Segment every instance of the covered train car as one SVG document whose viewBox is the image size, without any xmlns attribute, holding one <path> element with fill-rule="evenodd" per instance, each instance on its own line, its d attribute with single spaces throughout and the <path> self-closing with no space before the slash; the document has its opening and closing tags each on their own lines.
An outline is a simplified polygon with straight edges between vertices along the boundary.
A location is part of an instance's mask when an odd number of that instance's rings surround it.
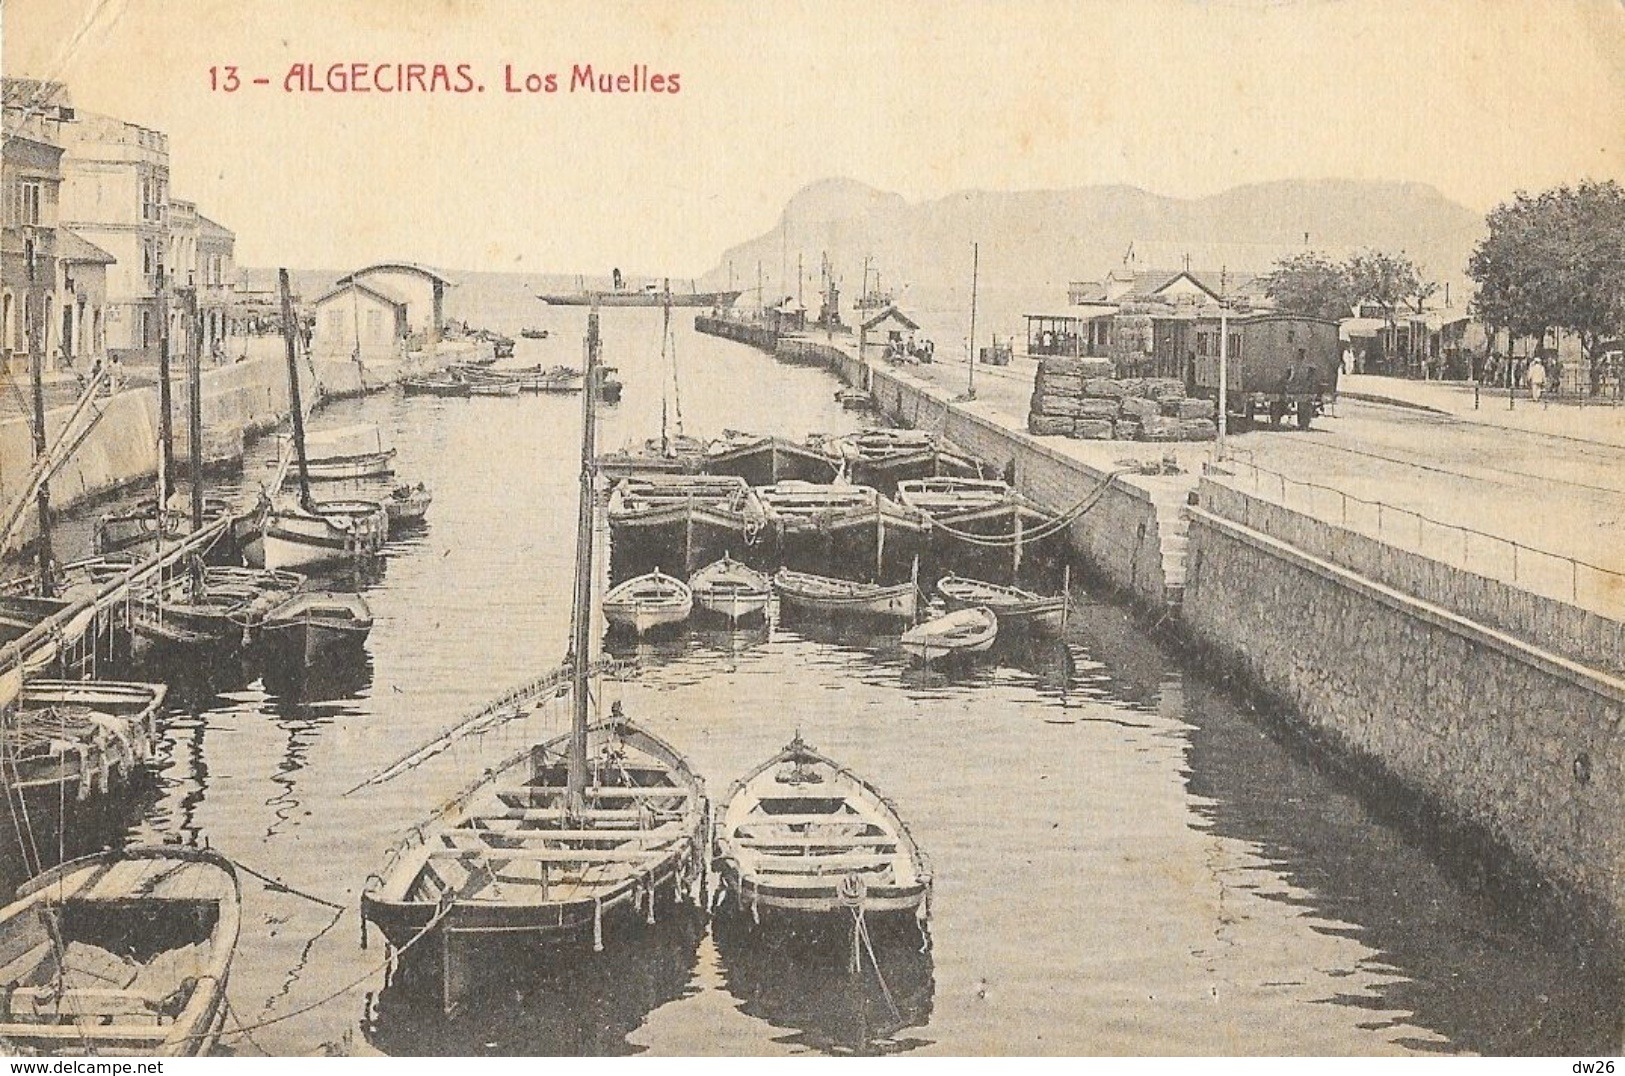
<svg viewBox="0 0 1625 1076">
<path fill-rule="evenodd" d="M 1326 400 L 1335 394 L 1340 366 L 1340 347 L 1337 322 L 1326 319 L 1268 311 L 1236 314 L 1228 317 L 1227 409 L 1250 419 L 1266 415 L 1274 425 L 1294 413 L 1299 426 L 1307 428 Z M 1169 321 L 1161 326 L 1166 335 L 1157 340 L 1159 354 L 1180 355 L 1188 394 L 1214 400 L 1218 397 L 1220 358 L 1220 317 L 1205 313 Z"/>
</svg>

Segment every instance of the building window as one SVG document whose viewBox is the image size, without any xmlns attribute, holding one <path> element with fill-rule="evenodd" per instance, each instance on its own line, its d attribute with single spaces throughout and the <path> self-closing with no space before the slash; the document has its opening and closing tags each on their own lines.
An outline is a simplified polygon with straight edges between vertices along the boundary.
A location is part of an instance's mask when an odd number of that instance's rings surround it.
<svg viewBox="0 0 1625 1076">
<path fill-rule="evenodd" d="M 143 240 L 142 245 L 142 256 L 143 274 L 146 276 L 151 276 L 154 270 L 153 265 L 153 245 L 151 240 Z"/>
<path fill-rule="evenodd" d="M 1240 358 L 1242 350 L 1242 337 L 1240 333 L 1231 333 L 1229 337 L 1228 353 L 1228 357 L 1236 358 Z"/>
<path fill-rule="evenodd" d="M 18 224 L 39 224 L 39 202 L 41 202 L 41 185 L 38 180 L 29 180 L 23 179 L 13 190 L 13 203 L 11 203 L 11 222 Z"/>
<path fill-rule="evenodd" d="M 369 310 L 367 314 L 368 337 L 372 340 L 379 340 L 382 336 L 382 316 L 379 310 Z"/>
<path fill-rule="evenodd" d="M 1205 332 L 1198 332 L 1196 335 L 1196 351 L 1199 356 L 1207 357 L 1209 353 L 1209 334 Z"/>
<path fill-rule="evenodd" d="M 327 330 L 330 336 L 336 340 L 341 336 L 343 322 L 342 315 L 342 311 L 335 309 L 328 312 L 328 323 Z"/>
<path fill-rule="evenodd" d="M 1291 343 L 1295 341 L 1295 329 L 1289 326 L 1287 329 L 1286 337 L 1288 342 Z"/>
</svg>

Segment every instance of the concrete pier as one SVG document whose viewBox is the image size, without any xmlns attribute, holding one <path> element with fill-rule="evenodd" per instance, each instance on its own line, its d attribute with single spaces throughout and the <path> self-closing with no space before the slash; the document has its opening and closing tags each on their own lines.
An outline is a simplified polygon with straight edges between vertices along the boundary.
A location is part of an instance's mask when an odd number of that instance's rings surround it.
<svg viewBox="0 0 1625 1076">
<path fill-rule="evenodd" d="M 1017 488 L 1049 512 L 1063 512 L 1105 482 L 1105 495 L 1070 527 L 1071 549 L 1098 575 L 1202 652 L 1244 689 L 1272 700 L 1310 737 L 1361 769 L 1382 774 L 1479 847 L 1511 877 L 1535 876 L 1564 911 L 1579 908 L 1617 955 L 1625 952 L 1625 747 L 1617 732 L 1625 713 L 1625 565 L 1617 555 L 1617 507 L 1625 493 L 1625 448 L 1616 414 L 1595 414 L 1591 426 L 1537 412 L 1424 408 L 1342 401 L 1309 432 L 1258 430 L 1231 437 L 1229 460 L 1218 462 L 1213 444 L 1151 444 L 1032 436 L 1022 427 L 1034 364 L 977 370 L 976 396 L 968 397 L 966 365 L 893 366 L 859 354 L 850 341 L 784 336 L 760 347 L 790 361 L 817 359 L 848 384 L 868 390 L 880 414 L 901 425 L 934 431 L 995 466 L 1013 465 Z M 1122 473 L 1125 465 L 1165 462 L 1178 474 Z M 1405 390 L 1361 384 L 1364 396 Z"/>
</svg>

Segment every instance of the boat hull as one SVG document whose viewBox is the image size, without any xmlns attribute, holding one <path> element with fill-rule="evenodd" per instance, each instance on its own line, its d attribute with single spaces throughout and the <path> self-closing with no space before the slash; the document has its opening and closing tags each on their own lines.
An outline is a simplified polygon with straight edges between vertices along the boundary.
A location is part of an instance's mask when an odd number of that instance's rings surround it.
<svg viewBox="0 0 1625 1076">
<path fill-rule="evenodd" d="M 383 452 L 371 453 L 361 456 L 334 459 L 310 460 L 307 465 L 309 479 L 324 481 L 336 481 L 388 476 L 394 473 L 392 460 L 396 454 L 394 448 Z"/>
<path fill-rule="evenodd" d="M 350 561 L 357 557 L 375 554 L 388 536 L 388 516 L 381 506 L 374 504 L 369 508 L 359 507 L 352 508 L 322 505 L 315 514 L 299 510 L 270 512 L 267 516 L 262 536 L 263 566 L 274 570 L 309 570 Z"/>
<path fill-rule="evenodd" d="M 704 307 L 731 306 L 742 292 L 736 291 L 699 292 L 685 293 L 609 291 L 586 291 L 573 293 L 538 293 L 537 298 L 550 305 L 570 306 L 631 307 Z"/>
</svg>

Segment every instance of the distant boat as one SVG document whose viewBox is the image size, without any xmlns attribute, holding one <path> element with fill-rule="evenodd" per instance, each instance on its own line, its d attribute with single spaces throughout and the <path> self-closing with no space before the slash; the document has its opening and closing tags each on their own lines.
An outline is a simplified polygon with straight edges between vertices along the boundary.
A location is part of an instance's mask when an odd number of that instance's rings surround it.
<svg viewBox="0 0 1625 1076">
<path fill-rule="evenodd" d="M 679 434 L 660 438 L 647 438 L 641 446 L 625 448 L 617 452 L 605 453 L 598 458 L 599 469 L 611 480 L 655 474 L 678 474 L 697 475 L 704 469 L 706 445 L 697 438 Z"/>
<path fill-rule="evenodd" d="M 783 603 L 809 612 L 830 615 L 884 616 L 911 619 L 917 614 L 918 587 L 912 582 L 891 586 L 884 586 L 780 569 L 773 579 L 773 584 Z"/>
<path fill-rule="evenodd" d="M 383 503 L 387 515 L 391 536 L 398 529 L 421 524 L 433 499 L 431 493 L 421 481 L 415 485 L 398 485 Z"/>
<path fill-rule="evenodd" d="M 526 328 L 521 330 L 520 334 L 522 338 L 542 340 L 549 338 L 549 330 L 545 329 Z"/>
<path fill-rule="evenodd" d="M 360 423 L 342 427 L 305 433 L 305 451 L 308 477 L 313 480 L 348 480 L 386 476 L 393 473 L 392 461 L 396 453 L 378 425 L 373 423 Z"/>
<path fill-rule="evenodd" d="M 1007 586 L 950 575 L 938 581 L 937 589 L 952 610 L 986 606 L 994 612 L 1003 626 L 1048 631 L 1059 630 L 1064 619 L 1067 599 L 1065 595 L 1047 597 L 1013 586 Z"/>
<path fill-rule="evenodd" d="M 492 379 L 472 380 L 469 384 L 469 396 L 514 397 L 519 395 L 521 387 L 520 382 L 515 379 Z"/>
<path fill-rule="evenodd" d="M 470 387 L 467 381 L 444 375 L 406 378 L 400 381 L 405 395 L 431 395 L 449 397 L 467 397 L 470 393 Z"/>
<path fill-rule="evenodd" d="M 733 624 L 763 615 L 772 593 L 772 582 L 766 575 L 732 559 L 726 553 L 723 558 L 700 569 L 691 576 L 689 584 L 694 600 L 701 608 L 725 617 Z"/>
<path fill-rule="evenodd" d="M 267 613 L 259 628 L 259 636 L 278 656 L 295 664 L 309 664 L 334 651 L 360 649 L 373 625 L 373 616 L 370 608 L 361 595 L 355 593 L 306 591 L 295 594 Z"/>
<path fill-rule="evenodd" d="M 640 635 L 656 629 L 681 623 L 689 617 L 693 604 L 693 596 L 687 584 L 680 579 L 663 574 L 658 568 L 652 572 L 633 578 L 610 590 L 604 597 L 603 608 L 606 619 L 613 625 L 625 627 Z"/>
<path fill-rule="evenodd" d="M 996 638 L 999 624 L 996 615 L 984 606 L 957 610 L 915 626 L 901 636 L 899 644 L 904 652 L 926 663 L 936 659 L 983 652 L 991 647 Z"/>
<path fill-rule="evenodd" d="M 871 394 L 861 389 L 853 388 L 846 388 L 836 391 L 835 398 L 846 410 L 864 410 L 869 408 L 874 404 Z"/>
<path fill-rule="evenodd" d="M 521 391 L 536 393 L 571 394 L 582 392 L 584 383 L 582 372 L 572 367 L 557 365 L 545 368 L 538 364 L 531 367 L 502 371 L 518 381 Z"/>
<path fill-rule="evenodd" d="M 136 847 L 77 859 L 47 871 L 22 886 L 15 901 L 0 911 L 0 953 L 7 962 L 0 972 L 0 1038 L 11 1052 L 121 1056 L 201 1056 L 211 1052 L 226 1021 L 228 979 L 240 929 L 241 895 L 234 865 L 216 852 L 178 847 Z"/>
<path fill-rule="evenodd" d="M 854 953 L 867 917 L 904 917 L 922 922 L 928 917 L 932 886 L 931 867 L 891 802 L 866 780 L 805 744 L 798 735 L 788 746 L 732 784 L 717 811 L 714 832 L 715 866 L 724 892 L 722 906 L 760 922 L 763 928 L 826 925 L 853 932 Z"/>
<path fill-rule="evenodd" d="M 667 304 L 674 307 L 729 307 L 740 297 L 741 291 L 718 291 L 679 293 L 667 293 L 650 284 L 644 290 L 586 290 L 569 293 L 538 293 L 536 297 L 551 305 L 572 306 L 633 307 L 657 307 Z"/>
</svg>

